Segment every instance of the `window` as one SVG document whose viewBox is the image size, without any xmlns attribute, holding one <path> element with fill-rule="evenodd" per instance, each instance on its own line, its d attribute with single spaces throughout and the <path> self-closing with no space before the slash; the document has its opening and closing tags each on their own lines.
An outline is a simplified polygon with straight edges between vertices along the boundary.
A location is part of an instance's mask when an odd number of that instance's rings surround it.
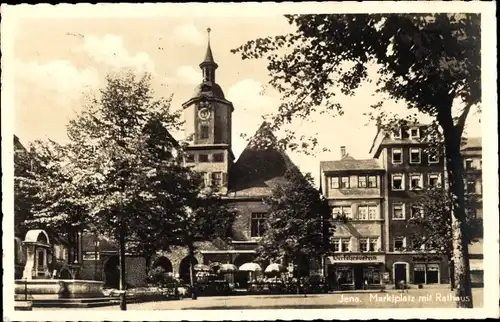
<svg viewBox="0 0 500 322">
<path fill-rule="evenodd" d="M 428 264 L 420 263 L 418 264 L 414 264 L 414 284 L 435 284 L 439 283 L 439 264 Z"/>
<path fill-rule="evenodd" d="M 332 177 L 330 178 L 331 188 L 334 189 L 338 189 L 339 187 L 339 178 L 337 177 Z"/>
<path fill-rule="evenodd" d="M 204 163 L 209 162 L 209 158 L 208 154 L 199 154 L 198 156 L 198 160 L 199 162 L 203 162 Z"/>
<path fill-rule="evenodd" d="M 215 153 L 217 154 L 213 154 L 212 158 L 213 162 L 223 162 L 224 160 L 224 154 L 222 153 Z"/>
<path fill-rule="evenodd" d="M 367 177 L 365 176 L 358 176 L 358 187 L 361 188 L 366 188 L 367 186 Z"/>
<path fill-rule="evenodd" d="M 427 264 L 426 279 L 426 284 L 435 284 L 439 283 L 439 264 Z"/>
<path fill-rule="evenodd" d="M 360 206 L 358 209 L 358 219 L 363 220 L 367 220 L 368 218 L 368 207 L 366 206 Z"/>
<path fill-rule="evenodd" d="M 475 185 L 475 181 L 473 180 L 467 180 L 467 192 L 470 193 L 474 193 L 476 192 Z"/>
<path fill-rule="evenodd" d="M 209 137 L 209 127 L 206 125 L 201 125 L 200 128 L 200 139 L 208 139 Z"/>
<path fill-rule="evenodd" d="M 403 251 L 406 247 L 406 238 L 404 237 L 395 237 L 394 240 L 394 251 Z"/>
<path fill-rule="evenodd" d="M 400 148 L 393 148 L 392 151 L 392 163 L 395 164 L 401 164 L 402 162 L 402 149 Z"/>
<path fill-rule="evenodd" d="M 341 251 L 344 252 L 350 252 L 350 238 L 342 238 L 341 241 Z"/>
<path fill-rule="evenodd" d="M 366 280 L 368 284 L 372 285 L 381 284 L 381 276 L 380 269 L 377 267 L 367 267 L 363 268 L 363 280 Z"/>
<path fill-rule="evenodd" d="M 403 174 L 393 174 L 392 177 L 392 190 L 396 191 L 400 190 L 404 190 L 404 178 Z"/>
<path fill-rule="evenodd" d="M 377 177 L 375 176 L 368 176 L 368 187 L 371 188 L 376 188 L 377 186 Z"/>
<path fill-rule="evenodd" d="M 359 241 L 359 251 L 362 252 L 373 252 L 377 251 L 378 245 L 378 238 L 360 238 Z"/>
<path fill-rule="evenodd" d="M 421 149 L 419 148 L 410 148 L 410 163 L 417 164 L 421 162 Z"/>
<path fill-rule="evenodd" d="M 369 246 L 368 239 L 366 238 L 362 238 L 364 239 L 359 239 L 359 250 L 360 252 L 364 252 L 368 251 L 368 244 Z"/>
<path fill-rule="evenodd" d="M 341 180 L 341 188 L 348 188 L 350 187 L 349 182 L 349 177 L 342 177 Z"/>
<path fill-rule="evenodd" d="M 410 131 L 410 138 L 412 139 L 416 139 L 420 138 L 420 129 L 418 128 L 411 128 Z"/>
<path fill-rule="evenodd" d="M 393 214 L 392 219 L 395 220 L 405 220 L 404 205 L 400 203 L 396 203 L 398 204 L 393 204 Z"/>
<path fill-rule="evenodd" d="M 186 162 L 191 163 L 195 162 L 195 158 L 194 154 L 187 154 L 186 157 Z"/>
<path fill-rule="evenodd" d="M 261 237 L 264 233 L 266 229 L 266 224 L 267 214 L 265 213 L 252 213 L 251 216 L 251 237 Z"/>
<path fill-rule="evenodd" d="M 362 205 L 358 207 L 358 218 L 356 219 L 363 220 L 372 220 L 377 219 L 377 206 L 373 205 Z"/>
<path fill-rule="evenodd" d="M 417 284 L 425 284 L 426 265 L 424 264 L 414 264 L 414 283 Z"/>
<path fill-rule="evenodd" d="M 352 218 L 352 211 L 350 206 L 334 206 L 336 207 L 332 207 L 332 213 L 334 217 L 334 218 L 340 216 L 340 215 L 344 215 L 349 218 Z"/>
<path fill-rule="evenodd" d="M 206 187 L 210 186 L 209 173 L 205 172 L 200 172 L 201 178 L 203 179 L 203 183 L 205 187 Z"/>
<path fill-rule="evenodd" d="M 439 163 L 439 159 L 437 151 L 434 149 L 430 149 L 428 153 L 428 163 L 432 164 L 435 163 Z"/>
<path fill-rule="evenodd" d="M 410 214 L 412 218 L 422 217 L 423 219 L 423 210 L 420 206 L 416 205 L 412 205 L 411 210 L 411 214 Z"/>
<path fill-rule="evenodd" d="M 341 252 L 341 246 L 340 239 L 334 239 L 333 242 L 333 251 L 336 252 Z"/>
<path fill-rule="evenodd" d="M 473 161 L 472 159 L 468 159 L 466 160 L 465 161 L 465 168 L 468 169 L 473 169 Z"/>
<path fill-rule="evenodd" d="M 423 183 L 422 174 L 411 174 L 410 177 L 410 188 L 413 190 L 419 190 L 423 188 Z"/>
<path fill-rule="evenodd" d="M 223 173 L 221 172 L 213 172 L 212 175 L 212 186 L 217 187 L 219 187 L 223 185 Z"/>
<path fill-rule="evenodd" d="M 441 174 L 429 174 L 428 181 L 428 185 L 431 187 L 437 187 L 441 184 L 440 175 Z"/>
<path fill-rule="evenodd" d="M 401 139 L 402 137 L 402 131 L 400 128 L 393 131 L 393 138 L 396 139 Z"/>
</svg>

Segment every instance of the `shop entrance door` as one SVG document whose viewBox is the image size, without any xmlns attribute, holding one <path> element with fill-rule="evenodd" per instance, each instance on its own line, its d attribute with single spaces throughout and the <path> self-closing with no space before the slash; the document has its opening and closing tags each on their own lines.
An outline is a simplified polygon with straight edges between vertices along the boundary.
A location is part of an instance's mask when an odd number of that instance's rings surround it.
<svg viewBox="0 0 500 322">
<path fill-rule="evenodd" d="M 364 282 L 363 277 L 363 266 L 359 265 L 354 265 L 353 269 L 354 279 L 354 288 L 358 290 L 361 289 L 363 289 Z"/>
<path fill-rule="evenodd" d="M 403 281 L 406 283 L 408 282 L 406 277 L 407 275 L 406 268 L 407 270 L 407 265 L 403 263 L 397 263 L 399 264 L 394 264 L 394 281 L 396 285 L 399 285 L 400 282 Z"/>
</svg>

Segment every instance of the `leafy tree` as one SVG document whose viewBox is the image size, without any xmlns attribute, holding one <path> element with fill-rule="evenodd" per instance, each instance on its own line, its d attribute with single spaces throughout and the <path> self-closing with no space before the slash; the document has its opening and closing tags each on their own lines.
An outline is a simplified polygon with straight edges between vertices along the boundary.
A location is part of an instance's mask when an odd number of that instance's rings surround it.
<svg viewBox="0 0 500 322">
<path fill-rule="evenodd" d="M 177 153 L 178 144 L 170 135 L 168 130 L 178 128 L 180 114 L 170 111 L 170 99 L 155 99 L 151 90 L 149 74 L 139 79 L 132 73 L 108 75 L 105 87 L 100 90 L 68 126 L 69 143 L 59 150 L 61 155 L 47 157 L 49 170 L 53 169 L 50 184 L 39 184 L 41 200 L 45 207 L 35 215 L 48 218 L 53 222 L 63 219 L 62 215 L 66 203 L 83 207 L 85 211 L 74 214 L 79 220 L 75 223 L 84 224 L 91 229 L 111 237 L 118 242 L 120 263 L 120 289 L 124 290 L 126 286 L 125 273 L 125 245 L 145 243 L 149 252 L 152 248 L 166 248 L 171 238 L 171 227 L 176 225 L 175 220 L 181 217 L 194 192 L 190 182 L 191 170 L 183 165 L 182 154 Z M 126 309 L 125 296 L 122 295 L 121 308 Z"/>
<path fill-rule="evenodd" d="M 274 118 L 273 127 L 278 128 L 297 117 L 305 118 L 315 111 L 342 113 L 344 107 L 335 101 L 338 88 L 344 95 L 354 95 L 356 88 L 369 79 L 368 68 L 373 65 L 377 70 L 378 78 L 376 82 L 377 92 L 384 93 L 391 99 L 404 101 L 409 109 L 414 109 L 433 118 L 443 132 L 448 179 L 453 202 L 452 233 L 455 271 L 457 303 L 457 307 L 473 307 L 467 244 L 464 235 L 466 231 L 464 188 L 462 177 L 463 167 L 460 156 L 460 143 L 467 117 L 472 107 L 480 103 L 481 97 L 480 72 L 480 16 L 476 14 L 440 14 L 374 14 L 286 15 L 288 22 L 296 27 L 295 33 L 252 40 L 232 51 L 241 54 L 243 59 L 254 58 L 267 58 L 272 86 L 282 94 L 283 101 Z M 452 108 L 455 102 L 463 103 L 464 107 L 456 118 L 452 115 Z M 288 144 L 295 136 L 289 135 L 282 140 L 282 144 Z M 380 109 L 383 104 L 377 103 L 372 107 Z"/>
<path fill-rule="evenodd" d="M 418 213 L 409 219 L 407 226 L 412 228 L 413 233 L 410 237 L 413 243 L 408 247 L 412 251 L 419 251 L 423 250 L 427 253 L 432 254 L 439 254 L 445 256 L 448 260 L 450 272 L 450 287 L 454 289 L 453 268 L 452 221 L 451 222 L 452 201 L 450 195 L 441 187 L 432 187 L 424 190 L 419 200 L 412 205 Z M 467 211 L 466 216 L 467 234 L 463 237 L 471 244 L 478 241 L 478 238 L 482 237 L 482 219 L 477 217 L 474 211 Z M 476 198 L 472 195 L 467 195 L 466 204 L 468 209 L 475 209 Z"/>
<path fill-rule="evenodd" d="M 178 245 L 187 246 L 190 266 L 190 285 L 194 287 L 193 265 L 193 261 L 196 249 L 196 244 L 199 242 L 219 240 L 225 243 L 232 235 L 232 227 L 235 216 L 235 211 L 217 192 L 216 187 L 213 189 L 209 187 L 204 188 L 202 178 L 198 173 L 190 180 L 199 193 L 197 195 L 193 195 L 186 208 L 186 212 L 181 217 L 177 218 L 179 224 L 172 228 L 172 232 L 173 236 L 172 243 Z"/>
<path fill-rule="evenodd" d="M 258 245 L 257 252 L 261 260 L 285 261 L 297 263 L 301 257 L 318 257 L 329 251 L 330 245 L 329 241 L 333 231 L 331 224 L 331 212 L 327 202 L 313 186 L 313 178 L 308 174 L 304 176 L 296 168 L 286 171 L 283 182 L 273 187 L 271 196 L 263 201 L 270 206 L 269 214 L 266 223 L 266 229 Z"/>
<path fill-rule="evenodd" d="M 36 141 L 30 145 L 29 150 L 18 156 L 17 163 L 20 171 L 15 176 L 15 197 L 19 207 L 16 212 L 25 214 L 21 216 L 16 216 L 16 226 L 24 232 L 30 229 L 44 229 L 52 236 L 51 241 L 68 246 L 70 263 L 77 259 L 75 250 L 78 244 L 78 233 L 88 225 L 83 216 L 87 207 L 74 198 L 78 191 L 70 191 L 73 187 L 70 183 L 71 173 L 66 172 L 63 167 L 65 155 L 64 147 L 52 141 Z"/>
</svg>

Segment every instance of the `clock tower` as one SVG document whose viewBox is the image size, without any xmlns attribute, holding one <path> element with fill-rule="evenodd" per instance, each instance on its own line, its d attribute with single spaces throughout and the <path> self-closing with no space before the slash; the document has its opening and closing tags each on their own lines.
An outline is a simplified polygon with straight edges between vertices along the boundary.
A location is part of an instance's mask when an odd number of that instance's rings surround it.
<svg viewBox="0 0 500 322">
<path fill-rule="evenodd" d="M 231 119 L 234 108 L 231 102 L 225 99 L 222 89 L 216 82 L 216 71 L 218 67 L 214 60 L 210 44 L 210 28 L 208 28 L 208 45 L 204 60 L 199 65 L 202 71 L 202 77 L 201 84 L 197 86 L 191 98 L 183 104 L 185 123 L 185 138 L 188 143 L 186 160 L 188 164 L 194 165 L 194 170 L 204 173 L 205 184 L 221 192 L 227 192 L 227 175 L 234 159 L 231 147 Z"/>
</svg>

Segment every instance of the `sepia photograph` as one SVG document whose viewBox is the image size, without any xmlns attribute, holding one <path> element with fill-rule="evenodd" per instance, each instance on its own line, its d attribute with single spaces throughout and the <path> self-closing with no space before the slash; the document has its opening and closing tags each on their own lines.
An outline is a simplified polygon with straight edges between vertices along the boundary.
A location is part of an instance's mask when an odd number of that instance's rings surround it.
<svg viewBox="0 0 500 322">
<path fill-rule="evenodd" d="M 422 1 L 392 2 L 253 3 L 1 5 L 2 90 L 3 292 L 4 320 L 237 320 L 393 318 L 499 318 L 498 179 L 495 3 Z"/>
</svg>

